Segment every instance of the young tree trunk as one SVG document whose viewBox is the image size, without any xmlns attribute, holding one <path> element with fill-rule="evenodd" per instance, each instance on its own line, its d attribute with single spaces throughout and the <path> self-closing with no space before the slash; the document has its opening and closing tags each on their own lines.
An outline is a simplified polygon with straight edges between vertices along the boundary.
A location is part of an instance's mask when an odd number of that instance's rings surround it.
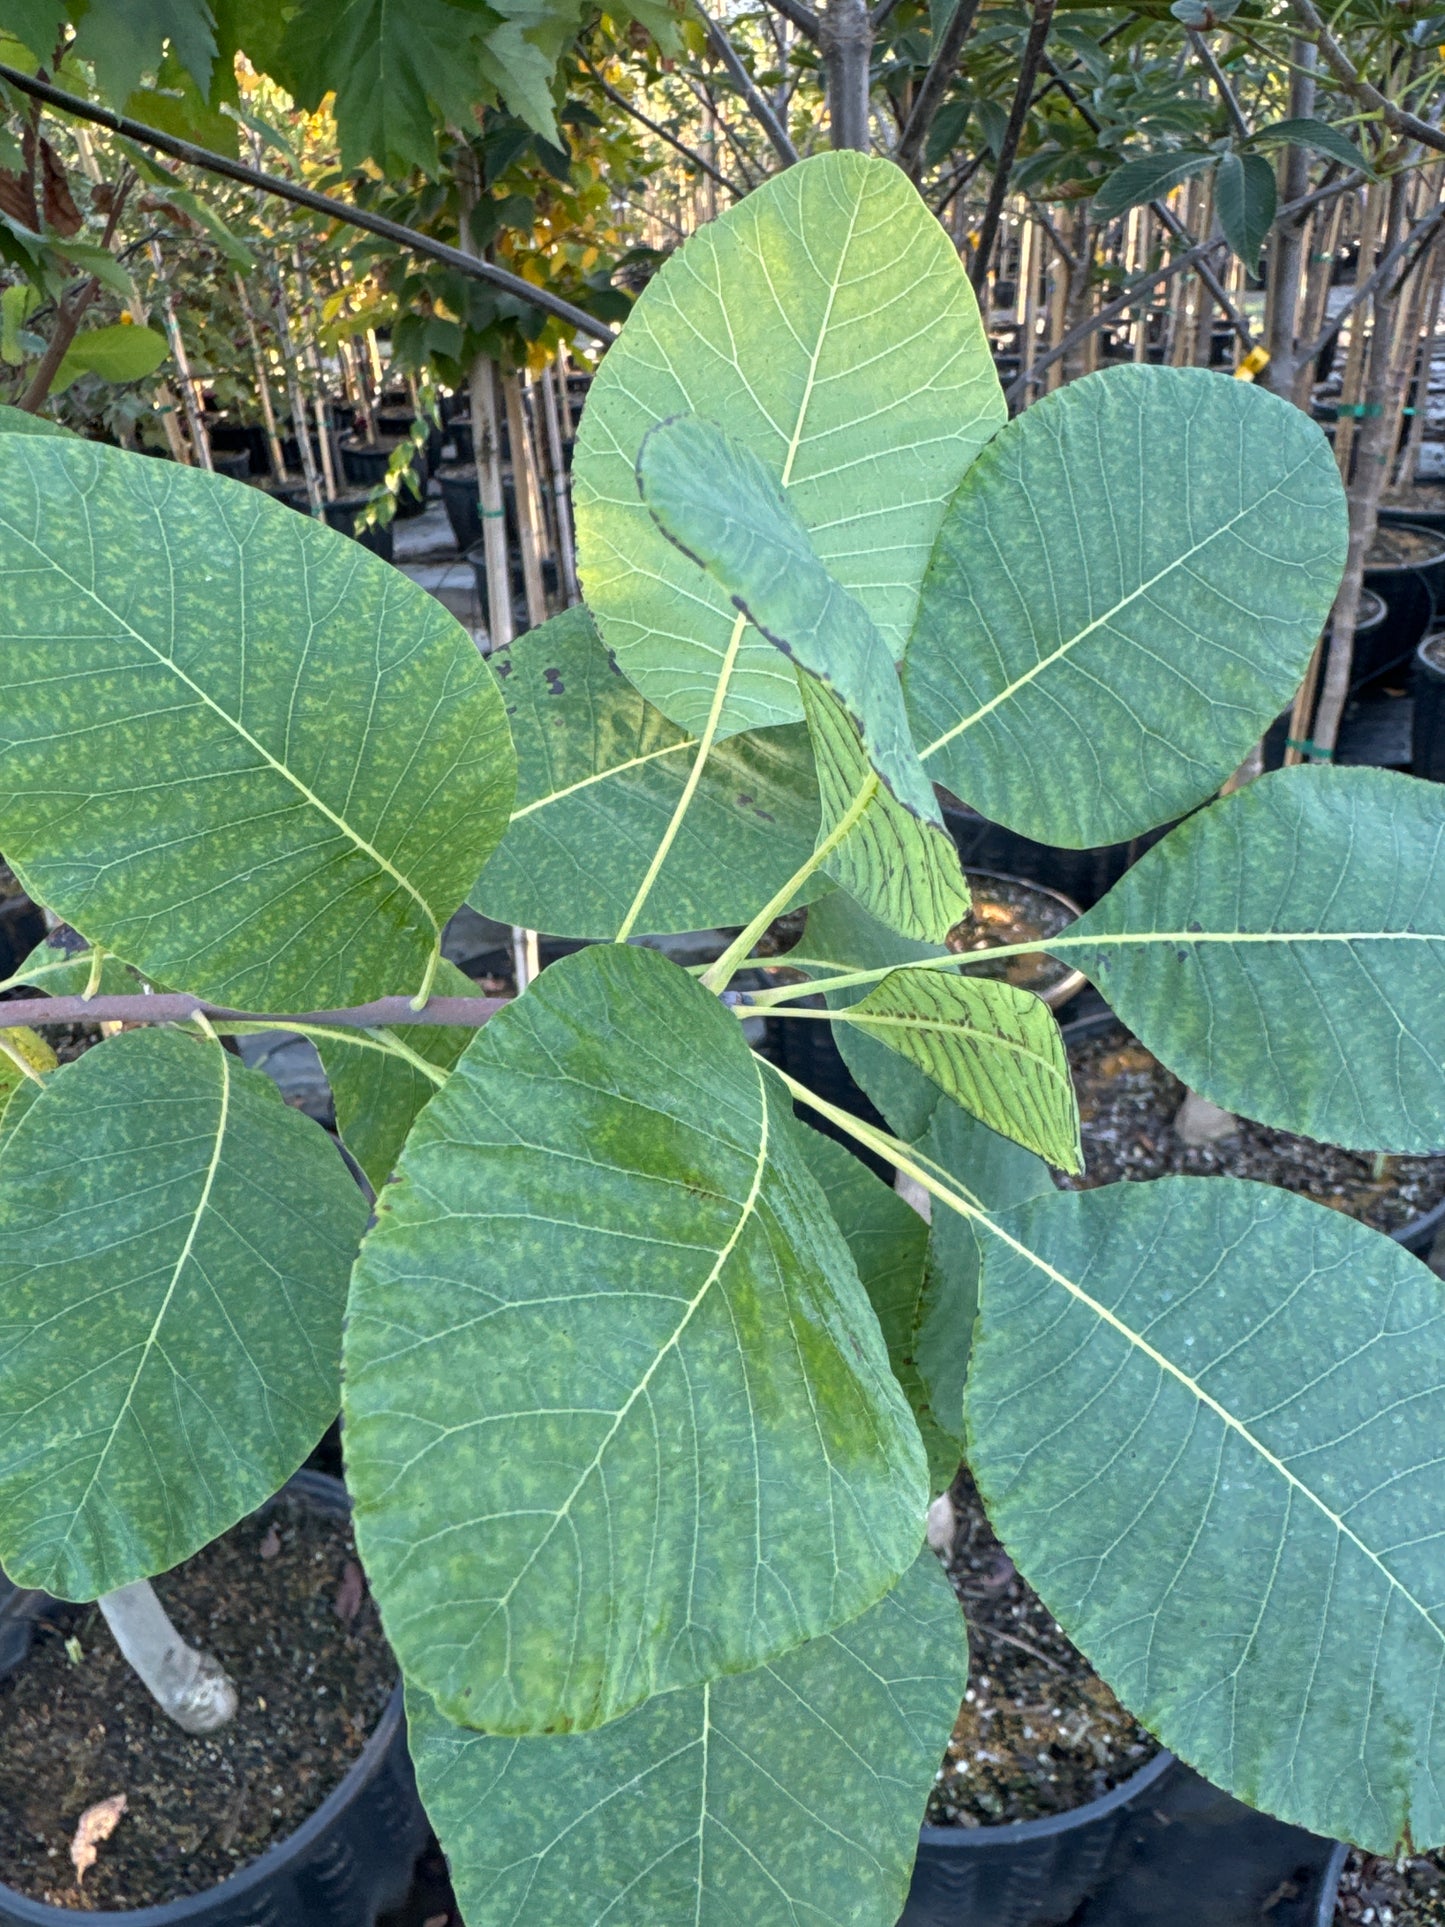
<svg viewBox="0 0 1445 1927">
<path fill-rule="evenodd" d="M 866 0 L 829 0 L 822 14 L 821 40 L 829 116 L 830 136 L 832 148 L 870 151 L 870 76 L 873 29 Z"/>
<path fill-rule="evenodd" d="M 198 402 L 181 331 L 165 273 L 163 258 L 158 243 L 152 239 L 149 244 L 149 253 L 160 291 L 162 312 L 167 335 L 180 380 L 181 393 L 190 432 L 195 462 L 210 471 L 213 467 L 212 453 L 201 409 Z"/>
<path fill-rule="evenodd" d="M 1353 639 L 1359 611 L 1366 554 L 1376 529 L 1378 507 L 1398 426 L 1398 413 L 1389 408 L 1395 327 L 1401 298 L 1396 284 L 1388 278 L 1375 294 L 1359 431 L 1355 439 L 1355 477 L 1348 487 L 1350 530 L 1344 575 L 1332 614 L 1323 686 L 1312 736 L 1318 750 L 1333 752 L 1348 694 L 1353 660 Z M 1380 244 L 1386 253 L 1399 238 L 1404 226 L 1407 178 L 1397 175 L 1387 184 L 1388 206 Z"/>
<path fill-rule="evenodd" d="M 580 601 L 568 474 L 566 470 L 556 390 L 552 370 L 544 369 L 538 385 L 542 399 L 543 415 L 547 439 L 558 541 L 558 562 L 566 604 L 570 607 Z M 561 385 L 565 388 L 565 377 L 561 377 Z M 556 368 L 560 374 L 560 357 Z"/>
<path fill-rule="evenodd" d="M 512 458 L 513 481 L 528 620 L 532 627 L 540 626 L 547 614 L 540 562 L 541 546 L 534 473 L 524 412 L 520 377 L 514 372 L 501 377 Z"/>
<path fill-rule="evenodd" d="M 492 649 L 511 643 L 514 633 L 501 457 L 501 439 L 493 363 L 484 355 L 475 357 L 469 373 L 469 393 L 488 589 L 488 632 Z"/>
<path fill-rule="evenodd" d="M 287 470 L 276 418 L 264 356 L 250 301 L 243 278 L 238 271 L 234 279 L 247 331 L 272 462 L 277 479 L 284 482 L 287 478 Z"/>
<path fill-rule="evenodd" d="M 1271 357 L 1263 373 L 1264 383 L 1276 394 L 1292 400 L 1296 391 L 1301 287 L 1308 240 L 1314 223 L 1309 212 L 1278 223 L 1272 237 L 1269 263 L 1270 313 L 1264 346 Z M 1292 76 L 1288 111 L 1291 118 L 1314 117 L 1316 49 L 1311 41 L 1296 40 L 1291 51 L 1296 67 Z M 1285 146 L 1280 164 L 1279 200 L 1282 206 L 1304 197 L 1309 185 L 1309 151 L 1301 146 Z"/>
<path fill-rule="evenodd" d="M 174 1628 L 149 1582 L 139 1581 L 102 1596 L 97 1603 L 121 1651 L 162 1710 L 187 1733 L 204 1734 L 217 1730 L 234 1716 L 238 1702 L 236 1688 L 215 1658 L 191 1648 Z"/>
</svg>

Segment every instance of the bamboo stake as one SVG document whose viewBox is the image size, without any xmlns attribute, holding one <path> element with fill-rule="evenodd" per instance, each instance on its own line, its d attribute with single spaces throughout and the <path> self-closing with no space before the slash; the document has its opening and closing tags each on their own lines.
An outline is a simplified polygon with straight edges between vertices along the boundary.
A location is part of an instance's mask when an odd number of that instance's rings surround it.
<svg viewBox="0 0 1445 1927">
<path fill-rule="evenodd" d="M 500 377 L 510 441 L 519 544 L 529 625 L 536 627 L 546 620 L 547 611 L 540 562 L 540 530 L 535 480 L 523 408 L 520 379 L 515 372 Z"/>
<path fill-rule="evenodd" d="M 1374 293 L 1370 349 L 1362 398 L 1362 416 L 1355 451 L 1356 478 L 1349 488 L 1350 531 L 1344 575 L 1332 614 L 1321 694 L 1312 732 L 1317 754 L 1332 755 L 1348 694 L 1366 554 L 1376 528 L 1378 506 L 1398 418 L 1389 408 L 1394 330 L 1398 316 L 1399 294 L 1387 280 Z M 1405 226 L 1406 180 L 1397 174 L 1388 184 L 1380 245 L 1386 251 L 1395 244 Z"/>
<path fill-rule="evenodd" d="M 542 398 L 543 414 L 550 461 L 559 565 L 563 590 L 567 606 L 574 606 L 580 599 L 568 475 L 565 467 L 555 383 L 545 369 L 538 384 Z"/>
<path fill-rule="evenodd" d="M 287 469 L 277 423 L 264 355 L 248 294 L 242 276 L 237 271 L 234 280 L 246 327 L 274 472 L 279 482 L 287 480 Z"/>
<path fill-rule="evenodd" d="M 279 262 L 272 260 L 272 305 L 278 343 L 285 373 L 290 413 L 312 515 L 318 515 L 322 509 L 323 492 L 310 439 L 307 413 L 302 392 L 297 359 Z"/>
<path fill-rule="evenodd" d="M 149 253 L 160 291 L 162 312 L 172 355 L 180 377 L 182 397 L 197 465 L 213 470 L 212 453 L 172 298 L 166 278 L 162 255 L 158 244 L 153 238 L 149 243 Z"/>
</svg>

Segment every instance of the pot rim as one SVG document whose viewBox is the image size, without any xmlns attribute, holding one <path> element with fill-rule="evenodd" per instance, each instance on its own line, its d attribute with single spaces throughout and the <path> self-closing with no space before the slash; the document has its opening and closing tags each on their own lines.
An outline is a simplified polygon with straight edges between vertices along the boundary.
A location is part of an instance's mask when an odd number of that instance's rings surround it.
<svg viewBox="0 0 1445 1927">
<path fill-rule="evenodd" d="M 298 1827 L 231 1874 L 196 1893 L 141 1908 L 83 1912 L 38 1901 L 0 1882 L 0 1903 L 14 1918 L 34 1923 L 34 1927 L 61 1927 L 65 1922 L 96 1921 L 122 1927 L 181 1927 L 190 1914 L 215 1903 L 237 1901 L 272 1877 L 280 1865 L 308 1849 L 380 1769 L 404 1722 L 404 1685 L 398 1677 L 387 1704 L 359 1754 L 323 1801 Z M 350 1500 L 343 1481 L 328 1474 L 302 1467 L 256 1512 L 263 1513 L 287 1492 L 303 1495 L 321 1510 L 350 1511 Z"/>
<path fill-rule="evenodd" d="M 974 877 L 1006 883 L 1050 897 L 1070 911 L 1070 921 L 1078 921 L 1084 914 L 1080 906 L 1064 892 L 1052 886 L 1023 877 L 978 866 L 963 866 L 965 877 Z M 1072 968 L 1055 985 L 1036 993 L 1050 1010 L 1056 1010 L 1076 996 L 1089 981 L 1082 969 Z M 987 950 L 975 953 L 982 960 L 987 954 Z"/>
<path fill-rule="evenodd" d="M 1445 561 L 1445 533 L 1428 525 L 1406 520 L 1392 522 L 1386 525 L 1400 532 L 1413 532 L 1431 539 L 1435 545 L 1435 552 L 1414 562 L 1384 560 L 1379 562 L 1370 562 L 1367 557 L 1364 568 L 1364 576 L 1406 573 L 1414 573 L 1433 568 Z"/>
<path fill-rule="evenodd" d="M 996 1849 L 1052 1837 L 1102 1819 L 1150 1788 L 1177 1764 L 1174 1754 L 1161 1746 L 1158 1752 L 1140 1768 L 1109 1791 L 1080 1807 L 1030 1820 L 969 1827 L 924 1825 L 920 1829 L 920 1845 L 964 1850 Z"/>
</svg>

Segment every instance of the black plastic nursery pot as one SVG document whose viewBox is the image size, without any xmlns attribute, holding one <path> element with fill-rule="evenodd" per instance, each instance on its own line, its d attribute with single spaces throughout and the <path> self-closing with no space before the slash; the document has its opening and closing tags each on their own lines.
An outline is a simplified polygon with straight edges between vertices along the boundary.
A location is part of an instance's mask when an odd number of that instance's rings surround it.
<svg viewBox="0 0 1445 1927">
<path fill-rule="evenodd" d="M 1364 585 L 1379 595 L 1387 606 L 1384 620 L 1364 638 L 1357 630 L 1355 659 L 1352 665 L 1352 687 L 1360 687 L 1408 661 L 1432 623 L 1437 597 L 1445 601 L 1445 536 L 1412 523 L 1395 523 L 1382 530 L 1380 539 L 1412 533 L 1420 537 L 1420 555 L 1409 560 L 1371 559 L 1364 572 Z"/>
<path fill-rule="evenodd" d="M 358 520 L 369 504 L 370 495 L 357 493 L 340 496 L 323 506 L 324 518 L 329 526 L 351 537 L 387 561 L 392 560 L 394 539 L 392 524 L 371 524 L 358 528 Z"/>
<path fill-rule="evenodd" d="M 212 449 L 212 464 L 214 472 L 236 480 L 249 480 L 252 473 L 252 459 L 248 450 L 244 449 L 229 452 Z"/>
<path fill-rule="evenodd" d="M 1445 483 L 1425 483 L 1416 485 L 1413 502 L 1401 505 L 1381 505 L 1378 514 L 1379 521 L 1388 526 L 1412 525 L 1445 534 Z"/>
<path fill-rule="evenodd" d="M 257 484 L 266 492 L 285 505 L 303 514 L 310 515 L 310 498 L 309 491 L 304 481 L 289 480 L 283 481 L 268 479 Z"/>
<path fill-rule="evenodd" d="M 63 1927 L 85 1919 L 129 1927 L 372 1927 L 379 1914 L 400 1904 L 411 1885 L 414 1866 L 429 1834 L 407 1750 L 402 1686 L 398 1683 L 380 1720 L 343 1779 L 296 1831 L 213 1888 L 163 1904 L 128 1910 L 76 1911 L 39 1902 L 0 1884 L 0 1927 Z M 43 1594 L 12 1594 L 0 1603 L 0 1671 L 22 1663 L 29 1643 L 29 1622 L 47 1604 Z M 298 1472 L 284 1490 L 320 1511 L 340 1516 L 350 1508 L 344 1484 L 322 1472 Z"/>
<path fill-rule="evenodd" d="M 482 540 L 483 533 L 479 499 L 477 471 L 474 462 L 469 459 L 444 465 L 436 471 L 437 484 L 458 551 L 464 555 Z M 502 477 L 503 503 L 509 526 L 515 526 L 516 515 L 514 483 L 509 473 Z"/>
<path fill-rule="evenodd" d="M 1412 684 L 1414 701 L 1412 770 L 1415 775 L 1435 782 L 1445 782 L 1445 630 L 1427 636 L 1418 647 L 1414 658 Z"/>
<path fill-rule="evenodd" d="M 1249 1809 L 1162 1752 L 1114 1790 L 1074 1812 L 1008 1825 L 961 1828 L 924 1826 L 901 1927 L 1328 1927 L 1346 1848 Z"/>
</svg>

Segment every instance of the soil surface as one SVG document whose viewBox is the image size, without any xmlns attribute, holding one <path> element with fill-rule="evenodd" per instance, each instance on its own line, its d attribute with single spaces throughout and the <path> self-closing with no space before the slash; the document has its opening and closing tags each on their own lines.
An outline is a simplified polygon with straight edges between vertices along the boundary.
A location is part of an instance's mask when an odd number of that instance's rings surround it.
<svg viewBox="0 0 1445 1927">
<path fill-rule="evenodd" d="M 0 1685 L 0 1881 L 38 1900 L 82 1911 L 142 1907 L 207 1889 L 293 1831 L 341 1780 L 375 1726 L 393 1687 L 397 1671 L 364 1584 L 348 1523 L 284 1498 L 265 1516 L 253 1517 L 154 1584 L 180 1632 L 220 1660 L 239 1690 L 239 1713 L 215 1735 L 187 1736 L 161 1713 L 121 1656 L 95 1606 L 57 1607 L 40 1626 L 29 1659 Z M 121 1793 L 127 1809 L 81 1884 L 76 1881 L 69 1848 L 82 1812 Z"/>
<path fill-rule="evenodd" d="M 1349 1856 L 1341 1882 L 1334 1915 L 1335 1927 L 1445 1927 L 1445 1855 L 1438 1853 L 1409 1857 L 1400 1862 L 1355 1852 Z"/>
<path fill-rule="evenodd" d="M 1403 489 L 1390 491 L 1383 497 L 1382 506 L 1395 510 L 1423 512 L 1437 512 L 1445 507 L 1445 485 L 1429 482 L 1409 486 Z"/>
<path fill-rule="evenodd" d="M 1445 552 L 1445 538 L 1433 531 L 1380 524 L 1369 548 L 1366 567 L 1375 568 L 1396 566 L 1417 567 L 1439 560 Z"/>
<path fill-rule="evenodd" d="M 991 1530 L 969 1474 L 961 1469 L 949 1493 L 958 1519 L 953 1551 L 946 1567 L 967 1619 L 970 1650 L 969 1685 L 963 1706 L 928 1805 L 926 1823 L 969 1827 L 1027 1820 L 1082 1807 L 1132 1775 L 1158 1751 L 1158 1742 L 1132 1719 L 1088 1665 L 1021 1577 Z"/>
<path fill-rule="evenodd" d="M 1121 1025 L 1113 1025 L 1099 1035 L 1069 1049 L 1079 1102 L 1085 1169 L 1083 1176 L 1055 1178 L 1063 1189 L 1084 1189 L 1123 1179 L 1149 1179 L 1168 1174 L 1210 1175 L 1222 1173 L 1278 1185 L 1355 1217 L 1381 1231 L 1394 1232 L 1445 1198 L 1445 1156 L 1375 1158 L 1345 1151 L 1241 1119 L 1232 1133 L 1211 1144 L 1189 1145 L 1179 1140 L 1172 1125 L 1186 1094 L 1184 1085 L 1155 1060 Z"/>
<path fill-rule="evenodd" d="M 1047 891 L 1026 882 L 966 872 L 973 901 L 969 916 L 951 929 L 946 940 L 947 948 L 957 954 L 975 953 L 1055 936 L 1074 920 L 1074 913 L 1064 902 Z M 1044 996 L 1071 974 L 1072 966 L 1045 955 L 1012 957 L 994 965 L 983 960 L 967 973 L 1003 980 Z"/>
</svg>

